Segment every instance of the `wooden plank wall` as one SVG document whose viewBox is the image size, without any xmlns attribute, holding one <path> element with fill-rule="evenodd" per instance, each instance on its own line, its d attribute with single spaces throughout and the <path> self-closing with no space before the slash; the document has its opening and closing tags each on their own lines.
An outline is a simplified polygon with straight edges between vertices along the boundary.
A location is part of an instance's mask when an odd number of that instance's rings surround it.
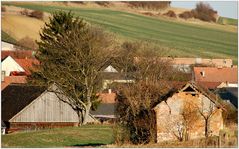
<svg viewBox="0 0 239 149">
<path fill-rule="evenodd" d="M 9 121 L 12 122 L 78 122 L 78 117 L 75 111 L 67 104 L 59 100 L 55 94 L 50 92 L 46 92 L 43 94 L 26 107 L 14 117 Z"/>
</svg>

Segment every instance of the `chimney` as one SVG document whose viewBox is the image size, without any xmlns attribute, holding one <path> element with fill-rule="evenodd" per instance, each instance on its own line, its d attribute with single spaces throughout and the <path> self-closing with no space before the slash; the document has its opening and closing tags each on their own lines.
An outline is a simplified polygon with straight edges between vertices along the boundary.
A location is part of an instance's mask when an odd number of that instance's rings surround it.
<svg viewBox="0 0 239 149">
<path fill-rule="evenodd" d="M 111 94 L 112 93 L 111 89 L 108 89 L 108 93 Z"/>
</svg>

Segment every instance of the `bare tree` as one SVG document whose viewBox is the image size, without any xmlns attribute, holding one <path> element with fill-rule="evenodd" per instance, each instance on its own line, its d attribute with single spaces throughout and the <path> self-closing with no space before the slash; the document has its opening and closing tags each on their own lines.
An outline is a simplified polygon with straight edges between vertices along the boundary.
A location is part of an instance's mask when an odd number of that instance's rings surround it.
<svg viewBox="0 0 239 149">
<path fill-rule="evenodd" d="M 204 128 L 205 126 L 205 136 L 206 138 L 209 137 L 210 133 L 210 121 L 216 110 L 215 109 L 215 104 L 213 102 L 209 101 L 210 102 L 205 104 L 205 103 L 202 99 L 201 104 L 200 106 L 196 106 L 199 113 L 203 118 L 205 123 Z"/>
<path fill-rule="evenodd" d="M 49 22 L 45 24 L 40 35 L 42 41 L 38 42 L 39 48 L 36 53 L 36 59 L 40 61 L 40 65 L 36 67 L 37 72 L 33 72 L 29 78 L 29 82 L 32 83 L 51 86 L 53 83 L 61 90 L 53 90 L 60 99 L 70 105 L 76 112 L 79 118 L 79 124 L 86 124 L 89 118 L 89 112 L 93 105 L 98 103 L 97 97 L 98 99 L 97 93 L 101 87 L 101 72 L 105 65 L 109 64 L 114 54 L 116 54 L 114 38 L 111 34 L 105 32 L 101 29 L 88 25 L 78 18 L 74 18 L 72 13 L 59 12 L 55 12 Z"/>
<path fill-rule="evenodd" d="M 124 52 L 124 55 L 117 59 L 117 63 L 120 63 L 123 68 L 125 75 L 135 80 L 135 83 L 120 85 L 119 87 L 119 91 L 117 95 L 118 104 L 117 109 L 117 113 L 119 117 L 118 121 L 127 129 L 130 134 L 130 141 L 136 144 L 143 143 L 147 143 L 154 140 L 155 124 L 155 115 L 151 109 L 158 103 L 162 100 L 171 89 L 172 88 L 171 84 L 165 81 L 173 75 L 171 66 L 169 62 L 165 60 L 161 59 L 162 56 L 165 51 L 161 51 L 161 49 L 156 49 L 148 43 L 125 43 L 123 47 L 130 52 Z"/>
<path fill-rule="evenodd" d="M 183 138 L 185 140 L 189 140 L 190 135 L 190 131 L 194 128 L 196 123 L 199 118 L 198 112 L 196 107 L 195 109 L 194 103 L 193 105 L 192 103 L 193 101 L 190 102 L 186 101 L 185 100 L 181 113 L 182 119 L 185 130 Z"/>
</svg>

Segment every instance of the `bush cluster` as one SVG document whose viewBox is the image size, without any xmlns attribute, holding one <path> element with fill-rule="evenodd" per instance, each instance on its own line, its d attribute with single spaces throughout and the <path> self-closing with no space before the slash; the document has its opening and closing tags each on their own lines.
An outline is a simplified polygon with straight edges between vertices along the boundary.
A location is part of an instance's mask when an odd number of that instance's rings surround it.
<svg viewBox="0 0 239 149">
<path fill-rule="evenodd" d="M 26 9 L 23 10 L 19 12 L 21 13 L 19 14 L 23 15 L 36 18 L 42 20 L 44 16 L 44 13 L 41 11 L 35 10 L 31 12 L 30 12 Z"/>
<path fill-rule="evenodd" d="M 32 11 L 29 15 L 31 17 L 32 17 L 42 20 L 43 18 L 43 12 L 42 11 L 34 10 L 36 11 Z"/>
<path fill-rule="evenodd" d="M 1 6 L 3 7 L 1 7 L 1 12 L 6 12 L 6 7 Z"/>
<path fill-rule="evenodd" d="M 101 6 L 107 7 L 110 3 L 109 1 L 96 1 L 95 3 Z"/>
<path fill-rule="evenodd" d="M 176 18 L 177 16 L 174 11 L 170 10 L 168 12 L 163 14 L 164 15 L 169 17 Z"/>
<path fill-rule="evenodd" d="M 164 9 L 169 7 L 171 2 L 169 1 L 143 1 L 139 2 L 135 1 L 130 1 L 132 2 L 125 2 L 128 3 L 130 7 L 136 8 L 140 8 L 153 9 L 157 9 L 155 10 L 160 9 Z"/>
<path fill-rule="evenodd" d="M 35 41 L 31 38 L 27 36 L 25 37 L 24 37 L 17 42 L 17 46 L 18 44 L 17 48 L 22 49 L 31 50 L 35 50 L 39 47 L 38 46 Z"/>
<path fill-rule="evenodd" d="M 180 14 L 179 13 L 179 17 L 184 19 L 195 18 L 199 19 L 203 21 L 212 22 L 210 21 L 215 22 L 216 22 L 216 19 L 217 11 L 213 10 L 209 4 L 206 4 L 201 2 L 197 4 L 195 9 L 194 9 L 190 11 L 186 11 Z"/>
<path fill-rule="evenodd" d="M 179 13 L 179 17 L 185 19 L 194 18 L 194 13 L 193 15 L 192 11 L 186 11 L 184 12 L 180 14 Z"/>
</svg>

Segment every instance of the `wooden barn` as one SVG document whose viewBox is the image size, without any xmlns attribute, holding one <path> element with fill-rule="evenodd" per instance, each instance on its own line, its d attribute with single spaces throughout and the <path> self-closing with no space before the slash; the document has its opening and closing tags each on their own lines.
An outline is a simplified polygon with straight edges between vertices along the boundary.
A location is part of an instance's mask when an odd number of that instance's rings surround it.
<svg viewBox="0 0 239 149">
<path fill-rule="evenodd" d="M 46 87 L 31 86 L 24 84 L 11 84 L 5 88 L 2 92 L 2 119 L 7 126 L 7 128 L 17 129 L 36 128 L 54 127 L 73 126 L 78 124 L 78 117 L 76 113 L 68 104 L 61 101 L 58 98 L 53 92 L 49 92 Z M 92 115 L 88 122 L 93 122 L 97 121 Z"/>
<path fill-rule="evenodd" d="M 209 136 L 215 135 L 219 135 L 219 131 L 223 128 L 223 122 L 222 111 L 221 105 L 216 101 L 218 101 L 216 96 L 205 89 L 200 87 L 193 82 L 189 82 L 183 86 L 173 93 L 165 100 L 161 102 L 152 109 L 155 111 L 156 119 L 156 128 L 157 142 L 163 141 L 176 140 L 184 140 L 205 137 L 205 130 L 207 128 Z M 208 119 L 207 121 L 208 125 L 206 125 L 206 120 L 204 119 Z"/>
</svg>

